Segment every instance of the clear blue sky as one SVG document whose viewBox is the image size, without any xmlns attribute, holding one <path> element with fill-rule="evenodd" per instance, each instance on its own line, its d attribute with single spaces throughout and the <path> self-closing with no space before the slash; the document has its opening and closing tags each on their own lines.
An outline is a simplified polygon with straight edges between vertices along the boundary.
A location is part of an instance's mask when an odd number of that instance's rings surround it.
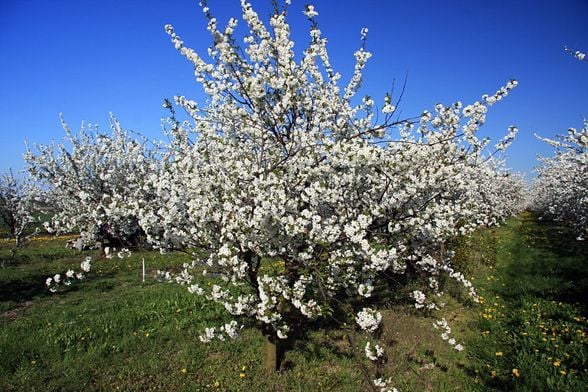
<svg viewBox="0 0 588 392">
<path fill-rule="evenodd" d="M 369 28 L 368 48 L 374 55 L 366 67 L 364 92 L 380 99 L 395 79 L 399 85 L 408 74 L 407 88 L 400 109 L 408 116 L 432 109 L 435 103 L 472 102 L 485 93 L 493 93 L 510 78 L 519 79 L 519 85 L 506 100 L 491 108 L 483 133 L 497 137 L 505 133 L 509 124 L 520 127 L 520 134 L 508 153 L 508 165 L 513 169 L 531 174 L 537 154 L 549 154 L 549 148 L 533 138 L 534 131 L 546 137 L 582 125 L 582 116 L 588 116 L 588 62 L 579 62 L 563 51 L 564 44 L 588 52 L 588 0 L 472 1 L 436 1 L 316 0 L 319 26 L 329 41 L 330 56 L 335 67 L 348 80 L 353 69 L 353 53 L 358 47 L 361 27 Z M 99 124 L 103 130 L 108 129 L 108 113 L 113 112 L 125 128 L 138 131 L 152 138 L 160 137 L 160 119 L 167 114 L 162 107 L 163 98 L 181 94 L 202 102 L 204 98 L 194 80 L 191 65 L 175 51 L 163 29 L 164 24 L 171 23 L 189 46 L 204 54 L 210 41 L 205 20 L 195 0 L 75 0 L 0 0 L 0 7 L 0 171 L 23 169 L 24 141 L 45 143 L 63 138 L 58 116 L 61 111 L 73 130 L 78 129 L 82 120 Z M 306 1 L 293 0 L 289 13 L 297 50 L 303 50 L 307 41 L 308 23 L 302 13 Z M 231 16 L 240 17 L 239 0 L 209 0 L 210 8 L 222 24 Z M 253 0 L 259 15 L 268 16 L 271 9 L 271 0 Z"/>
</svg>

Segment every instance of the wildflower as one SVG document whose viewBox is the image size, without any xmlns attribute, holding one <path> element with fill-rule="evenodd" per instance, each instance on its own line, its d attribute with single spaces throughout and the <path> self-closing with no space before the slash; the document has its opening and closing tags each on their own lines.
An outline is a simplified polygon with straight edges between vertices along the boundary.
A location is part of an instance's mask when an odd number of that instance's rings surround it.
<svg viewBox="0 0 588 392">
<path fill-rule="evenodd" d="M 513 371 L 512 372 L 513 376 L 518 377 L 516 378 L 520 377 L 520 373 L 519 369 L 515 368 L 511 370 Z"/>
<path fill-rule="evenodd" d="M 503 352 L 499 351 L 500 352 L 496 352 L 495 355 L 495 356 L 500 357 L 504 356 L 503 355 Z"/>
<path fill-rule="evenodd" d="M 557 359 L 553 364 L 554 367 L 560 367 L 561 365 L 561 360 L 559 359 Z"/>
</svg>

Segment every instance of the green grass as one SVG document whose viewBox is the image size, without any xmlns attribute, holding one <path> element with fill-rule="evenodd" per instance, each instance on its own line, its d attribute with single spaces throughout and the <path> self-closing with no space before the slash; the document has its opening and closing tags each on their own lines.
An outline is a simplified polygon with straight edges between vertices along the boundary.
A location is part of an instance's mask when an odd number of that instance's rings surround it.
<svg viewBox="0 0 588 392">
<path fill-rule="evenodd" d="M 162 256 L 153 252 L 136 253 L 129 259 L 96 260 L 87 280 L 65 288 L 56 294 L 51 294 L 44 285 L 46 277 L 76 267 L 85 256 L 96 252 L 79 253 L 63 248 L 64 240 L 40 238 L 19 253 L 16 259 L 0 271 L 0 374 L 0 390 L 31 391 L 121 390 L 128 391 L 183 391 L 212 390 L 235 391 L 363 391 L 370 388 L 364 372 L 373 370 L 363 355 L 364 339 L 349 327 L 343 329 L 325 322 L 320 328 L 306 331 L 285 354 L 283 371 L 269 376 L 264 374 L 260 358 L 263 341 L 260 332 L 253 328 L 245 328 L 240 339 L 203 345 L 198 338 L 205 326 L 218 325 L 224 321 L 224 312 L 174 284 L 160 283 L 149 277 L 146 283 L 141 283 L 141 258 L 145 258 L 150 277 L 158 269 L 171 265 L 180 266 L 187 258 L 180 254 Z M 431 327 L 432 321 L 402 307 L 385 310 L 383 339 L 389 347 L 388 370 L 397 375 L 394 383 L 404 390 L 426 390 L 438 385 L 455 385 L 455 379 L 464 379 L 463 356 L 450 349 Z M 9 249 L 0 247 L 0 257 L 9 257 Z"/>
<path fill-rule="evenodd" d="M 586 297 L 588 286 L 588 248 L 585 243 L 576 241 L 559 227 L 549 223 L 538 222 L 533 215 L 526 213 L 518 219 L 512 219 L 500 230 L 497 246 L 496 265 L 488 267 L 488 274 L 478 284 L 485 300 L 478 319 L 473 321 L 473 329 L 479 331 L 479 336 L 472 340 L 471 368 L 479 377 L 486 390 L 531 391 L 575 391 L 588 390 L 588 323 L 586 317 Z"/>
<path fill-rule="evenodd" d="M 305 332 L 286 353 L 282 372 L 271 375 L 264 374 L 260 358 L 264 338 L 255 328 L 246 327 L 238 340 L 203 344 L 198 339 L 205 326 L 218 325 L 226 320 L 223 310 L 206 302 L 174 284 L 156 282 L 152 277 L 155 270 L 182 263 L 188 259 L 182 254 L 159 255 L 153 252 L 138 252 L 128 259 L 97 259 L 87 279 L 51 295 L 43 283 L 47 277 L 70 268 L 76 268 L 86 255 L 97 256 L 97 252 L 78 252 L 64 248 L 64 239 L 38 238 L 25 248 L 0 273 L 0 391 L 75 391 L 79 390 L 164 391 L 365 391 L 370 389 L 365 374 L 374 370 L 363 355 L 364 337 L 354 332 L 352 319 L 344 329 L 333 323 L 324 323 Z M 455 240 L 456 263 L 473 275 L 485 298 L 485 304 L 473 306 L 463 297 L 448 300 L 445 315 L 457 340 L 466 343 L 466 351 L 459 353 L 449 347 L 432 327 L 435 317 L 425 317 L 401 304 L 390 303 L 384 313 L 383 328 L 380 340 L 387 346 L 386 372 L 394 377 L 393 385 L 403 391 L 548 390 L 587 390 L 586 367 L 586 338 L 577 330 L 588 333 L 584 305 L 577 304 L 586 292 L 586 264 L 579 257 L 583 249 L 573 242 L 563 246 L 552 226 L 537 223 L 530 215 L 508 222 L 504 228 L 483 230 L 474 237 Z M 145 283 L 141 282 L 141 258 L 146 260 L 149 277 Z M 10 255 L 8 244 L 0 243 L 0 262 Z M 512 375 L 512 368 L 520 369 L 520 378 Z M 459 292 L 449 284 L 447 291 Z"/>
</svg>

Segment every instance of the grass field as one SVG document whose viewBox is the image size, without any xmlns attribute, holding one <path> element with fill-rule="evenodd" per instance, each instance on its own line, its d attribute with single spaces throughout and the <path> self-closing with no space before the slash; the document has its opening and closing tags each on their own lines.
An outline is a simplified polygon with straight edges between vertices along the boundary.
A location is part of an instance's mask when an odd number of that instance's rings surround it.
<svg viewBox="0 0 588 392">
<path fill-rule="evenodd" d="M 479 331 L 479 337 L 471 342 L 470 356 L 481 381 L 488 388 L 512 391 L 588 391 L 588 323 L 587 319 L 588 269 L 588 246 L 561 232 L 557 225 L 539 222 L 530 214 L 526 213 L 515 219 L 510 220 L 506 226 L 497 231 L 499 238 L 496 251 L 496 265 L 479 284 L 485 298 L 478 320 L 473 323 L 474 329 Z"/>
<path fill-rule="evenodd" d="M 261 365 L 262 335 L 254 328 L 245 328 L 238 340 L 203 344 L 198 339 L 205 326 L 219 324 L 225 320 L 223 311 L 188 293 L 184 287 L 155 281 L 152 277 L 157 269 L 181 264 L 188 259 L 182 254 L 161 255 L 152 252 L 136 253 L 127 259 L 98 259 L 86 280 L 52 294 L 44 286 L 46 277 L 78 266 L 86 255 L 97 256 L 97 252 L 78 252 L 64 248 L 64 238 L 37 238 L 13 260 L 7 260 L 10 254 L 8 242 L 0 243 L 0 256 L 7 266 L 0 271 L 0 391 L 76 391 L 80 390 L 163 391 L 363 391 L 370 390 L 365 372 L 371 370 L 363 355 L 361 336 L 355 333 L 352 326 L 343 327 L 327 323 L 306 332 L 286 353 L 283 371 L 269 376 L 264 373 Z M 453 335 L 467 346 L 460 354 L 444 343 L 432 326 L 435 318 L 422 316 L 400 303 L 390 303 L 384 313 L 382 340 L 387 344 L 387 371 L 394 376 L 394 386 L 404 391 L 546 390 L 563 391 L 588 390 L 587 308 L 584 300 L 588 284 L 588 264 L 585 244 L 565 240 L 554 225 L 538 222 L 528 213 L 500 228 L 483 230 L 472 238 L 456 241 L 456 262 L 469 272 L 484 298 L 484 304 L 473 305 L 459 296 L 449 301 L 444 314 L 453 329 Z M 149 277 L 144 284 L 141 280 L 141 258 L 146 260 Z"/>
</svg>

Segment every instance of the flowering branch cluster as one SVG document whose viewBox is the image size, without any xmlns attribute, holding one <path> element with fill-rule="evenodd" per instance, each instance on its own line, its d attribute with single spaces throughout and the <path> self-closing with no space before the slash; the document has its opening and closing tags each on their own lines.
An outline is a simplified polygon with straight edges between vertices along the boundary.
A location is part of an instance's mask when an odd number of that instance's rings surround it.
<svg viewBox="0 0 588 392">
<path fill-rule="evenodd" d="M 90 272 L 91 268 L 92 258 L 88 256 L 80 265 L 80 271 L 77 272 L 71 269 L 70 269 L 63 274 L 56 274 L 52 277 L 46 278 L 46 286 L 48 286 L 49 290 L 54 293 L 58 291 L 59 287 L 62 285 L 69 286 L 73 281 L 78 280 L 84 280 L 86 276 L 85 273 Z"/>
<path fill-rule="evenodd" d="M 562 223 L 570 228 L 580 240 L 588 237 L 588 121 L 584 120 L 583 128 L 579 130 L 570 127 L 567 135 L 558 135 L 555 140 L 537 137 L 541 140 L 551 145 L 555 150 L 555 156 L 539 158 L 541 163 L 537 169 L 538 175 L 533 184 L 532 188 L 533 208 L 546 217 Z"/>
<path fill-rule="evenodd" d="M 574 51 L 574 50 L 569 48 L 566 46 L 564 46 L 564 50 L 577 59 L 581 61 L 586 61 L 586 53 L 582 52 L 578 50 Z"/>
<path fill-rule="evenodd" d="M 448 342 L 448 344 L 452 346 L 455 350 L 460 351 L 464 349 L 463 345 L 458 343 L 455 338 L 451 337 L 451 329 L 447 322 L 445 318 L 441 319 L 442 320 L 437 320 L 433 325 L 435 329 L 441 329 L 442 333 L 441 335 L 442 339 Z"/>
<path fill-rule="evenodd" d="M 367 308 L 363 308 L 363 310 L 357 313 L 356 320 L 357 323 L 363 331 L 373 333 L 379 328 L 382 317 L 380 312 L 373 309 Z"/>
</svg>

